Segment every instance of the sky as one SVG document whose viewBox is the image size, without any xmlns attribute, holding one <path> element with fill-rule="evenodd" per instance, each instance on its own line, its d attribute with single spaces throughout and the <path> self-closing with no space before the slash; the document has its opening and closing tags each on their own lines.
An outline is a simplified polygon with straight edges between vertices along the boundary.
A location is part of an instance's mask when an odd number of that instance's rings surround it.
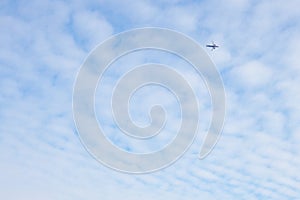
<svg viewBox="0 0 300 200">
<path fill-rule="evenodd" d="M 300 14 L 299 10 L 300 2 L 296 0 L 253 1 L 243 0 L 165 1 L 129 1 L 104 0 L 96 1 L 37 1 L 13 1 L 1 0 L 0 5 L 0 192 L 1 198 L 18 200 L 31 199 L 101 199 L 105 200 L 124 199 L 159 199 L 203 199 L 207 200 L 224 199 L 276 199 L 280 200 L 300 199 L 300 124 L 300 95 L 298 87 L 300 83 L 300 63 L 299 59 L 300 45 Z M 164 169 L 149 174 L 128 174 L 113 170 L 96 161 L 85 149 L 81 143 L 73 118 L 72 107 L 72 98 L 73 88 L 79 68 L 91 51 L 100 43 L 115 34 L 135 28 L 160 27 L 178 31 L 192 38 L 205 48 L 205 44 L 215 41 L 221 47 L 215 51 L 205 50 L 221 74 L 226 92 L 226 117 L 222 135 L 212 152 L 204 160 L 199 160 L 197 155 L 210 122 L 211 110 L 210 96 L 201 77 L 194 73 L 190 66 L 175 56 L 163 52 L 147 50 L 130 54 L 112 64 L 96 92 L 96 113 L 98 122 L 103 124 L 103 130 L 112 143 L 131 152 L 151 152 L 162 147 L 174 137 L 174 132 L 178 127 L 178 107 L 176 99 L 163 88 L 151 87 L 138 91 L 130 103 L 132 120 L 141 125 L 149 123 L 147 111 L 151 105 L 159 102 L 164 105 L 169 116 L 164 134 L 150 141 L 137 141 L 129 138 L 116 128 L 109 105 L 112 88 L 120 76 L 134 66 L 153 61 L 171 65 L 187 78 L 196 93 L 200 109 L 199 133 L 189 150 L 175 163 Z"/>
</svg>

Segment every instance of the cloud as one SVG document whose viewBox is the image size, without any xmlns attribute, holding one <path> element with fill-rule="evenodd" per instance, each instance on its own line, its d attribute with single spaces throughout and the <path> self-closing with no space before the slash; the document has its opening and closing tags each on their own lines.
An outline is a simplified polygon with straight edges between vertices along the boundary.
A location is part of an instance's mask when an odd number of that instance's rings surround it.
<svg viewBox="0 0 300 200">
<path fill-rule="evenodd" d="M 78 40 L 79 44 L 85 46 L 86 46 L 90 49 L 94 47 L 101 42 L 113 34 L 113 27 L 107 22 L 103 16 L 99 16 L 99 13 L 94 11 L 83 11 L 81 12 L 77 12 L 73 14 L 72 19 L 72 25 L 76 40 Z"/>
<path fill-rule="evenodd" d="M 137 1 L 84 1 L 41 1 L 19 2 L 1 1 L 0 16 L 1 33 L 0 42 L 0 153 L 0 177 L 0 195 L 7 199 L 147 199 L 193 199 L 197 196 L 206 199 L 297 199 L 300 195 L 299 160 L 299 104 L 300 98 L 298 87 L 300 82 L 298 54 L 300 46 L 298 37 L 300 33 L 298 0 L 287 1 L 277 0 L 271 2 L 231 1 L 214 1 L 191 1 Z M 163 61 L 174 66 L 191 82 L 200 100 L 203 116 L 200 120 L 202 127 L 199 135 L 187 153 L 173 165 L 156 173 L 141 175 L 130 175 L 116 172 L 101 165 L 89 155 L 79 141 L 72 118 L 72 89 L 77 70 L 91 49 L 112 34 L 132 28 L 144 26 L 161 26 L 181 31 L 193 37 L 203 45 L 212 40 L 220 44 L 220 49 L 209 53 L 221 72 L 227 92 L 227 118 L 222 137 L 216 147 L 206 159 L 198 161 L 197 156 L 209 119 L 205 118 L 209 113 L 209 98 L 204 86 L 189 67 L 173 57 L 167 57 Z M 125 64 L 137 64 L 154 59 L 150 58 L 158 55 L 150 51 L 149 57 L 138 56 L 126 59 L 109 72 L 108 86 L 103 89 L 108 93 L 111 88 L 109 84 L 129 68 Z M 160 145 L 159 141 L 154 144 L 143 145 L 132 142 L 128 144 L 126 140 L 116 134 L 114 126 L 106 126 L 109 136 L 114 144 L 126 147 L 132 145 L 139 151 L 147 150 Z M 109 119 L 109 110 L 104 108 L 102 112 L 105 124 Z"/>
<path fill-rule="evenodd" d="M 268 67 L 257 61 L 253 61 L 245 64 L 241 66 L 233 68 L 231 73 L 231 79 L 236 80 L 236 84 L 240 86 L 242 88 L 257 88 L 266 86 L 266 84 L 270 83 L 272 76 L 272 71 Z"/>
</svg>

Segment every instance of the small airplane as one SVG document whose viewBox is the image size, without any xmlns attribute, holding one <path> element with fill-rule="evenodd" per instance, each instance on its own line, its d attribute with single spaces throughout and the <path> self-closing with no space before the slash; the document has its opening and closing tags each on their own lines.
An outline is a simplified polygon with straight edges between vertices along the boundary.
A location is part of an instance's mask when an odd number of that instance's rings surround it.
<svg viewBox="0 0 300 200">
<path fill-rule="evenodd" d="M 220 46 L 216 45 L 212 40 L 212 44 L 208 44 L 205 46 L 213 49 L 211 49 L 212 51 Z"/>
</svg>

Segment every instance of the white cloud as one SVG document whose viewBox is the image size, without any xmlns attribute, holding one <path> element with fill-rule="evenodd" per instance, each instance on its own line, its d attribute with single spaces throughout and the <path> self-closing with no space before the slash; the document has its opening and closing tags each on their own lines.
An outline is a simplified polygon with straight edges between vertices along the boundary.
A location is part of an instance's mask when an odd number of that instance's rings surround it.
<svg viewBox="0 0 300 200">
<path fill-rule="evenodd" d="M 190 1 L 159 2 L 147 1 L 113 1 L 89 2 L 29 1 L 8 2 L 1 1 L 0 22 L 1 28 L 0 47 L 0 153 L 0 177 L 0 194 L 2 198 L 25 199 L 127 199 L 194 199 L 196 195 L 206 199 L 296 199 L 300 196 L 299 157 L 300 130 L 299 125 L 299 58 L 299 1 L 293 0 L 284 2 L 280 0 L 260 2 L 240 1 L 204 1 L 199 3 Z M 74 130 L 71 107 L 72 88 L 76 72 L 89 50 L 114 32 L 128 29 L 140 26 L 162 26 L 182 31 L 205 43 L 214 40 L 220 44 L 220 49 L 209 53 L 213 59 L 221 69 L 227 92 L 227 118 L 223 135 L 213 152 L 205 160 L 196 160 L 201 143 L 200 136 L 183 158 L 170 167 L 156 173 L 138 176 L 119 173 L 109 169 L 96 162 L 83 148 Z M 191 71 L 185 72 L 193 84 L 200 80 L 191 75 Z M 128 64 L 139 63 L 142 59 L 130 59 Z M 206 106 L 210 103 L 205 98 L 203 112 L 208 113 Z M 202 86 L 194 86 L 199 89 L 206 89 Z M 200 95 L 208 95 L 201 90 Z M 137 149 L 144 150 L 141 144 Z M 122 72 L 117 70 L 111 74 Z"/>
<path fill-rule="evenodd" d="M 265 86 L 272 81 L 272 71 L 268 67 L 257 61 L 251 61 L 241 66 L 233 68 L 231 72 L 231 77 L 232 81 L 236 81 L 236 85 L 237 84 L 242 88 L 256 88 Z"/>
<path fill-rule="evenodd" d="M 73 14 L 72 19 L 72 23 L 74 28 L 73 30 L 76 36 L 77 40 L 79 40 L 80 44 L 87 45 L 88 49 L 90 49 L 94 47 L 101 42 L 106 39 L 113 34 L 113 28 L 106 20 L 106 19 L 97 12 L 93 11 L 83 11 L 81 12 L 77 12 Z"/>
</svg>

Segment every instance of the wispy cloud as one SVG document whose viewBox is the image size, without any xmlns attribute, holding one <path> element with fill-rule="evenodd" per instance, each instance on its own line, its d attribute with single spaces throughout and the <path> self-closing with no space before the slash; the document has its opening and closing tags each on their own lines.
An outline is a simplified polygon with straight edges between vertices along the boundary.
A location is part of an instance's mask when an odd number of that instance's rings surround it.
<svg viewBox="0 0 300 200">
<path fill-rule="evenodd" d="M 298 87 L 300 83 L 298 54 L 300 46 L 299 2 L 295 0 L 289 1 L 232 1 L 160 1 L 155 3 L 151 1 L 88 1 L 84 2 L 74 1 L 1 1 L 0 6 L 0 137 L 0 195 L 5 199 L 144 199 L 194 199 L 200 197 L 204 199 L 296 199 L 300 196 L 299 156 L 300 132 L 299 122 L 300 116 L 300 96 Z M 106 168 L 93 159 L 85 150 L 79 141 L 72 118 L 72 89 L 77 71 L 90 50 L 113 33 L 143 26 L 158 26 L 175 29 L 187 34 L 203 45 L 213 40 L 222 46 L 216 51 L 208 52 L 221 72 L 227 92 L 227 118 L 222 137 L 213 152 L 205 160 L 198 160 L 197 156 L 204 134 L 209 122 L 206 116 L 210 113 L 209 97 L 201 80 L 190 71 L 184 69 L 189 66 L 185 65 L 171 56 L 161 56 L 167 64 L 172 64 L 190 80 L 193 87 L 199 90 L 200 106 L 204 115 L 198 137 L 188 152 L 172 166 L 152 174 L 138 175 L 123 174 Z M 148 150 L 161 145 L 168 137 L 154 144 L 144 145 L 131 142 L 114 135 L 115 127 L 107 126 L 108 137 L 118 144 L 123 144 L 127 147 L 137 145 L 135 150 Z M 121 60 L 112 67 L 123 66 L 121 72 L 128 70 L 126 64 L 138 64 L 152 59 L 145 54 L 138 54 Z M 108 95 L 111 88 L 109 83 L 115 82 L 121 71 L 115 68 L 108 71 L 107 84 L 103 86 Z M 102 116 L 107 116 L 103 122 L 108 124 L 109 116 L 108 110 L 101 110 Z M 158 53 L 149 52 L 154 58 Z M 166 101 L 173 99 L 166 96 Z"/>
</svg>

